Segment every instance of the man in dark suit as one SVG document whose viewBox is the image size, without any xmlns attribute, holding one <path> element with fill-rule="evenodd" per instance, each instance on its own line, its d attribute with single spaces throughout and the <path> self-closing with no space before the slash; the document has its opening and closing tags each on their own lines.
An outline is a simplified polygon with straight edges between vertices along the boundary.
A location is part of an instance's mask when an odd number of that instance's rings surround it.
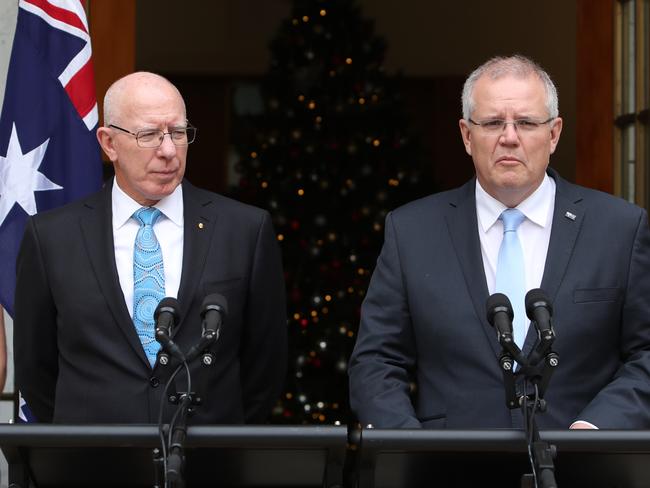
<svg viewBox="0 0 650 488">
<path fill-rule="evenodd" d="M 195 130 L 187 122 L 184 101 L 175 86 L 156 74 L 139 72 L 120 79 L 109 88 L 104 101 L 105 126 L 97 129 L 98 140 L 115 167 L 115 179 L 94 195 L 51 212 L 37 214 L 28 221 L 18 260 L 14 334 L 17 385 L 38 421 L 65 423 L 157 423 L 161 401 L 166 422 L 174 408 L 162 395 L 177 361 L 161 365 L 153 332 L 153 313 L 160 296 L 178 297 L 180 319 L 170 338 L 186 353 L 203 335 L 200 315 L 204 297 L 217 292 L 226 298 L 228 311 L 217 342 L 211 347 L 214 363 L 207 367 L 198 358 L 190 363 L 193 393 L 201 401 L 187 421 L 191 423 L 260 423 L 267 419 L 280 393 L 285 374 L 287 354 L 284 283 L 279 249 L 268 213 L 193 186 L 183 179 L 188 145 L 193 141 Z M 141 207 L 157 209 L 153 230 L 156 253 L 163 255 L 152 271 L 160 281 L 159 298 L 147 301 L 155 292 L 137 289 L 140 279 L 134 269 L 134 246 L 145 226 L 133 217 Z M 186 376 L 178 374 L 166 395 L 187 390 Z M 134 307 L 138 312 L 139 328 L 134 327 Z"/>
<path fill-rule="evenodd" d="M 518 271 L 527 289 L 542 288 L 552 303 L 556 339 L 552 347 L 561 358 L 546 391 L 548 410 L 537 415 L 539 428 L 650 428 L 650 236 L 646 211 L 620 199 L 568 183 L 547 166 L 561 133 L 556 89 L 545 71 L 525 57 L 493 58 L 473 72 L 465 83 L 460 131 L 466 150 L 473 160 L 477 176 L 462 187 L 415 201 L 388 214 L 385 225 L 385 241 L 362 308 L 360 330 L 349 368 L 352 407 L 361 423 L 387 428 L 522 428 L 522 412 L 506 407 L 504 383 L 497 359 L 502 349 L 486 317 L 486 299 L 498 290 L 506 212 L 521 214 L 523 219 L 516 231 L 523 266 L 501 266 L 506 272 Z M 527 355 L 539 340 L 520 303 L 513 301 L 515 321 L 524 319 L 519 345 Z"/>
</svg>

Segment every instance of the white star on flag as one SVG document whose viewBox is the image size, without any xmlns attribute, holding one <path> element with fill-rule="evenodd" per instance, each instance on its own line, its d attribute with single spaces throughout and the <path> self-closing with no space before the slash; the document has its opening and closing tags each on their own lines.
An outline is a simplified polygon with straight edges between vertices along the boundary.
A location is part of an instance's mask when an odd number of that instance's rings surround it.
<svg viewBox="0 0 650 488">
<path fill-rule="evenodd" d="M 45 140 L 42 144 L 26 154 L 22 153 L 15 122 L 12 127 L 7 153 L 5 157 L 0 156 L 0 226 L 2 224 L 16 202 L 30 215 L 34 215 L 37 211 L 35 196 L 36 191 L 58 190 L 63 188 L 50 180 L 38 170 L 42 162 L 50 139 Z"/>
</svg>

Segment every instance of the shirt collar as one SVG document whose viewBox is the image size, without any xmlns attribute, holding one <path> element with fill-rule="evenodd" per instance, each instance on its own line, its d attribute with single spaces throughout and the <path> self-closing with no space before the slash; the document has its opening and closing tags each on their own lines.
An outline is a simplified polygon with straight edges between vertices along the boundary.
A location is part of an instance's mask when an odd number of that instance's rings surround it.
<svg viewBox="0 0 650 488">
<path fill-rule="evenodd" d="M 544 178 L 538 188 L 527 198 L 516 207 L 525 215 L 528 220 L 541 227 L 545 227 L 551 223 L 551 214 L 554 206 L 555 190 L 556 186 L 554 180 L 545 174 Z M 477 178 L 475 191 L 476 199 L 477 215 L 480 227 L 483 232 L 488 232 L 491 227 L 495 224 L 501 214 L 507 207 L 502 203 L 487 193 L 482 187 Z"/>
<path fill-rule="evenodd" d="M 115 178 L 114 180 L 112 190 L 113 229 L 118 229 L 128 222 L 135 211 L 143 206 L 134 200 L 121 189 Z M 178 185 L 172 193 L 158 201 L 154 206 L 160 210 L 166 218 L 170 220 L 179 227 L 183 227 L 183 206 L 182 185 Z"/>
</svg>

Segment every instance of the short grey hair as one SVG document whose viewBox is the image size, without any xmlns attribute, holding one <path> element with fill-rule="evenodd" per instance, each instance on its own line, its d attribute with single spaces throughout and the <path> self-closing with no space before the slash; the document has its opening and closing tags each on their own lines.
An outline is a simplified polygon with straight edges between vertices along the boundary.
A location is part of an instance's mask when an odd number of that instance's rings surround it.
<svg viewBox="0 0 650 488">
<path fill-rule="evenodd" d="M 507 57 L 493 57 L 474 70 L 465 81 L 462 94 L 462 107 L 463 117 L 466 121 L 470 118 L 475 107 L 475 103 L 473 99 L 473 91 L 477 80 L 483 76 L 488 76 L 493 80 L 509 75 L 521 78 L 534 74 L 542 81 L 546 94 L 546 105 L 549 117 L 556 118 L 559 114 L 557 89 L 547 72 L 542 69 L 539 65 L 527 57 L 520 55 L 515 55 Z"/>
</svg>

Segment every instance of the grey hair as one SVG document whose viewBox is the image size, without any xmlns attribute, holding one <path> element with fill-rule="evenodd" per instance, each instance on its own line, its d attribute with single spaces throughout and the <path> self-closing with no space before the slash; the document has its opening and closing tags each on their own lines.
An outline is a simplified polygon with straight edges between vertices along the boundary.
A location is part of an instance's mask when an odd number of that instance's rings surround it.
<svg viewBox="0 0 650 488">
<path fill-rule="evenodd" d="M 493 57 L 474 70 L 465 81 L 462 94 L 462 107 L 463 117 L 466 121 L 470 118 L 475 107 L 475 103 L 473 99 L 473 92 L 475 84 L 479 78 L 485 75 L 490 77 L 493 80 L 508 75 L 514 76 L 520 78 L 524 78 L 534 73 L 542 82 L 544 86 L 546 94 L 546 105 L 549 117 L 555 118 L 559 116 L 558 101 L 558 95 L 556 87 L 547 72 L 542 69 L 539 65 L 527 57 L 520 55 L 514 55 L 507 57 Z"/>
<path fill-rule="evenodd" d="M 183 111 L 186 112 L 185 103 L 183 98 L 180 92 L 173 83 L 166 78 L 158 74 L 144 71 L 140 71 L 125 76 L 115 81 L 107 90 L 103 100 L 103 110 L 104 126 L 119 123 L 118 117 L 119 113 L 119 100 L 121 99 L 127 84 L 128 79 L 135 77 L 154 79 L 161 81 L 167 84 L 175 90 L 183 104 Z"/>
</svg>

